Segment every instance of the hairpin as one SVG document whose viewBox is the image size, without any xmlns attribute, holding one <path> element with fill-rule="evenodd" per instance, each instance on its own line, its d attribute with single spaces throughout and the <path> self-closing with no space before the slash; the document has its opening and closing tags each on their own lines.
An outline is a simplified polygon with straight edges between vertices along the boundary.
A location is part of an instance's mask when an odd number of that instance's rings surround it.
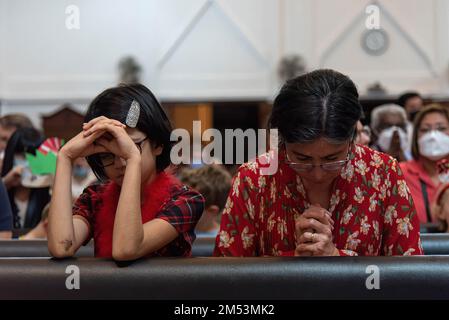
<svg viewBox="0 0 449 320">
<path fill-rule="evenodd" d="M 135 128 L 137 125 L 140 115 L 140 104 L 135 100 L 132 101 L 132 102 L 126 118 L 126 124 L 128 127 Z"/>
</svg>

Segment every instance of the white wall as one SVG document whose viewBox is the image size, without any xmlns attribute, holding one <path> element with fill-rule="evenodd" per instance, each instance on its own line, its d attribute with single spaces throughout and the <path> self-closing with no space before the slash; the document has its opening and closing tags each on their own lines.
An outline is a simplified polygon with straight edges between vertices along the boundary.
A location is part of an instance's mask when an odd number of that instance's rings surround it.
<svg viewBox="0 0 449 320">
<path fill-rule="evenodd" d="M 308 69 L 323 67 L 335 68 L 351 76 L 363 95 L 368 85 L 379 80 L 392 95 L 408 89 L 416 89 L 426 94 L 448 95 L 449 35 L 449 0 L 410 0 L 378 1 L 381 11 L 381 25 L 389 34 L 391 46 L 383 56 L 373 57 L 365 53 L 360 46 L 360 38 L 365 29 L 365 7 L 374 1 L 348 0 L 142 0 L 38 0 L 0 0 L 0 98 L 3 102 L 0 112 L 23 111 L 31 115 L 37 124 L 39 113 L 54 111 L 64 101 L 74 101 L 81 111 L 99 91 L 118 82 L 117 61 L 125 55 L 134 55 L 144 68 L 143 82 L 155 91 L 156 95 L 164 100 L 271 99 L 278 89 L 277 68 L 280 57 L 285 54 L 298 53 L 306 59 Z M 70 3 L 80 8 L 81 30 L 67 30 L 65 9 Z"/>
</svg>

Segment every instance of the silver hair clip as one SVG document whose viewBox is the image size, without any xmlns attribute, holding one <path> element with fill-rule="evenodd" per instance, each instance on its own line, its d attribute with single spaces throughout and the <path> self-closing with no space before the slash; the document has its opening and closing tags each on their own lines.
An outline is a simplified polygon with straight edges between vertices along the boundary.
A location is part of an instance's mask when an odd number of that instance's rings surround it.
<svg viewBox="0 0 449 320">
<path fill-rule="evenodd" d="M 140 115 L 140 104 L 135 100 L 132 101 L 132 102 L 126 118 L 126 124 L 128 127 L 135 128 L 137 125 Z"/>
</svg>

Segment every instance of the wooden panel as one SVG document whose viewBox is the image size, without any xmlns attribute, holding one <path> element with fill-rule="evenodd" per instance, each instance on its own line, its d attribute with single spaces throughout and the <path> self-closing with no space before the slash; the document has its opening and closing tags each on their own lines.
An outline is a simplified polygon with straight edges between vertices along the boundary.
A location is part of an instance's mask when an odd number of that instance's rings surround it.
<svg viewBox="0 0 449 320">
<path fill-rule="evenodd" d="M 62 138 L 66 141 L 68 141 L 82 130 L 82 124 L 84 120 L 84 115 L 79 113 L 68 106 L 63 106 L 60 110 L 50 115 L 43 115 L 42 118 L 43 128 L 45 136 L 50 137 L 58 137 Z"/>
<path fill-rule="evenodd" d="M 197 104 L 174 104 L 170 107 L 171 109 L 171 117 L 172 123 L 174 128 L 182 128 L 187 130 L 191 135 L 193 132 L 193 121 L 201 121 L 201 133 L 205 130 L 213 127 L 213 105 L 209 103 L 201 103 Z"/>
</svg>

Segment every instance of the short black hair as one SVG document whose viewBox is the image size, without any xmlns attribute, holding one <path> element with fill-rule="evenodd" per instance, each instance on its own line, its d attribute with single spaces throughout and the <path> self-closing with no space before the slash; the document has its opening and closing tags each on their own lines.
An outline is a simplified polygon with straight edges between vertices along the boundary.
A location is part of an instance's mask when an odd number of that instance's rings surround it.
<svg viewBox="0 0 449 320">
<path fill-rule="evenodd" d="M 397 104 L 403 107 L 405 107 L 406 104 L 409 99 L 413 98 L 418 97 L 421 99 L 422 99 L 421 95 L 417 92 L 413 91 L 408 91 L 410 92 L 406 92 L 399 96 L 398 101 L 397 99 Z"/>
<path fill-rule="evenodd" d="M 164 110 L 154 95 L 148 88 L 141 84 L 120 84 L 119 86 L 107 89 L 98 95 L 91 103 L 88 108 L 85 118 L 85 123 L 99 116 L 104 116 L 108 118 L 117 120 L 124 124 L 133 99 L 140 103 L 140 117 L 135 128 L 147 135 L 153 146 L 163 146 L 162 153 L 156 157 L 156 170 L 160 172 L 170 165 L 170 155 L 173 143 L 169 140 L 172 129 L 171 124 Z M 103 167 L 99 165 L 101 163 L 98 154 L 94 154 L 85 158 L 99 180 L 104 180 L 108 179 Z"/>
<path fill-rule="evenodd" d="M 328 69 L 321 69 L 297 77 L 286 82 L 275 99 L 272 112 L 269 121 L 269 127 L 278 129 L 281 143 L 306 143 L 311 142 L 322 137 L 326 139 L 337 143 L 356 138 L 356 124 L 363 116 L 363 111 L 356 86 L 350 78 L 336 71 Z"/>
</svg>

